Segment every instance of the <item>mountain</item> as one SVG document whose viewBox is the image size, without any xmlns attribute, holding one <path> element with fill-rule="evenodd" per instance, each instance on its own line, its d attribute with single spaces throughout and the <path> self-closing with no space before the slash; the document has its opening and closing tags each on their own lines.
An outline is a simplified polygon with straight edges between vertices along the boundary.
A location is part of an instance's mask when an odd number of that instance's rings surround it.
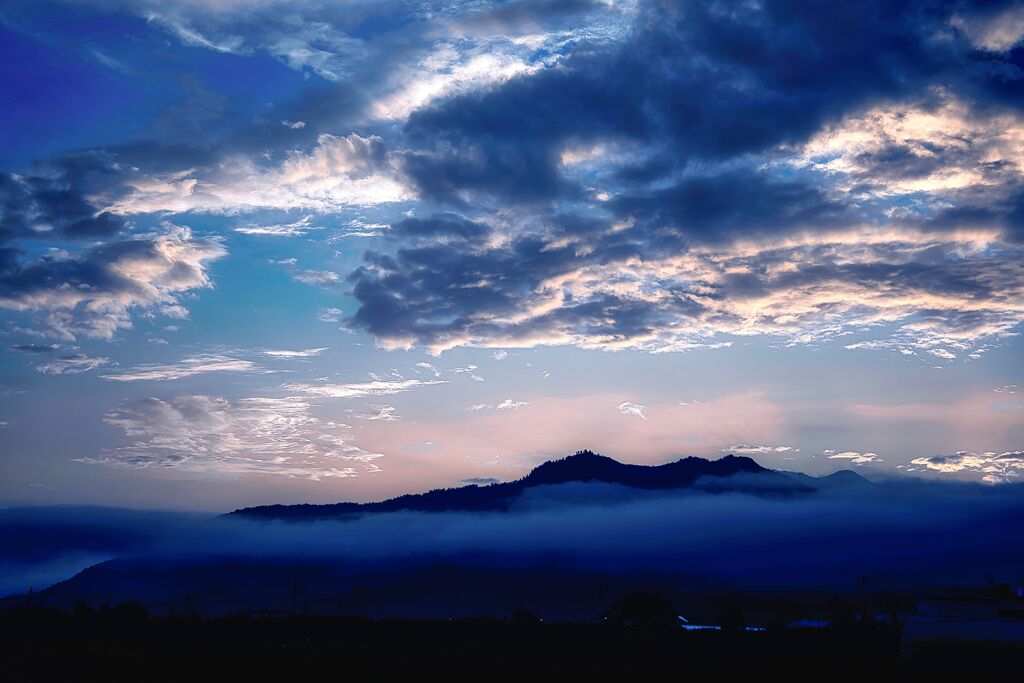
<svg viewBox="0 0 1024 683">
<path fill-rule="evenodd" d="M 483 486 L 473 485 L 406 495 L 378 502 L 364 503 L 345 502 L 332 504 L 267 505 L 234 510 L 229 515 L 250 518 L 295 521 L 356 516 L 377 512 L 411 511 L 430 512 L 469 511 L 506 511 L 524 492 L 536 487 L 588 482 L 598 482 L 645 490 L 698 489 L 717 492 L 737 491 L 765 494 L 807 493 L 826 487 L 815 484 L 829 478 L 817 479 L 803 475 L 807 479 L 799 480 L 787 473 L 764 468 L 748 457 L 729 455 L 717 460 L 689 457 L 658 466 L 649 466 L 628 464 L 585 450 L 568 457 L 547 462 L 533 469 L 527 476 L 514 481 Z"/>
<path fill-rule="evenodd" d="M 867 486 L 871 485 L 870 481 L 857 473 L 850 470 L 840 470 L 825 476 L 819 477 L 813 477 L 804 473 L 785 471 L 779 472 L 790 477 L 795 481 L 819 490 L 825 490 L 841 488 Z"/>
</svg>

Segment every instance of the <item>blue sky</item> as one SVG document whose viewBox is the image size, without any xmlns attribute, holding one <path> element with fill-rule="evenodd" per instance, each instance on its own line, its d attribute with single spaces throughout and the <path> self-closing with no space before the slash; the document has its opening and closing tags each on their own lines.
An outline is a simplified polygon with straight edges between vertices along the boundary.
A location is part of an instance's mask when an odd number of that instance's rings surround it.
<svg viewBox="0 0 1024 683">
<path fill-rule="evenodd" d="M 8 2 L 0 13 L 0 131 L 1 501 L 221 509 L 266 502 L 365 500 L 476 479 L 514 479 L 542 460 L 587 447 L 629 462 L 660 463 L 686 455 L 748 454 L 767 466 L 819 474 L 850 467 L 869 475 L 1011 482 L 1024 470 L 1024 267 L 1024 6 L 1013 3 L 756 3 L 524 0 L 502 3 L 197 1 L 102 2 Z"/>
</svg>

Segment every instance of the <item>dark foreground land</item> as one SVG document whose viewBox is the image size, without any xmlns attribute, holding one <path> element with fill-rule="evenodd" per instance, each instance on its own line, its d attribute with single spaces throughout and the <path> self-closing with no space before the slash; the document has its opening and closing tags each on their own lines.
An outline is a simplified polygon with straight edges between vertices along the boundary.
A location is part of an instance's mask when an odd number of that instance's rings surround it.
<svg viewBox="0 0 1024 683">
<path fill-rule="evenodd" d="M 868 674 L 961 671 L 968 673 L 1019 669 L 1022 652 L 992 648 L 972 649 L 948 645 L 913 654 L 901 653 L 899 627 L 890 625 L 867 626 L 855 624 L 818 629 L 769 629 L 757 632 L 735 630 L 684 632 L 669 622 L 623 623 L 542 623 L 523 613 L 510 619 L 414 620 L 376 620 L 354 617 L 266 614 L 207 619 L 194 615 L 152 617 L 135 605 L 81 610 L 70 614 L 41 608 L 23 608 L 0 613 L 0 649 L 7 682 L 101 675 L 107 678 L 129 677 L 139 680 L 177 675 L 201 676 L 215 670 L 258 676 L 331 673 L 332 677 L 346 677 L 354 673 L 429 673 L 482 675 L 515 673 L 630 674 L 641 672 L 744 672 L 823 675 L 853 672 Z"/>
</svg>

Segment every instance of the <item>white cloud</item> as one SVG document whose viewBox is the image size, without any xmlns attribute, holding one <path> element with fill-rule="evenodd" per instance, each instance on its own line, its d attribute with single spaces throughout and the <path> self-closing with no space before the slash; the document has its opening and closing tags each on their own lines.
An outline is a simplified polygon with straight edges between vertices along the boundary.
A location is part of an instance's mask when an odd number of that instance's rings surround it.
<svg viewBox="0 0 1024 683">
<path fill-rule="evenodd" d="M 341 317 L 343 314 L 343 310 L 336 308 L 330 307 L 321 310 L 317 315 L 317 319 L 322 322 L 332 323 L 336 323 L 340 322 Z"/>
<path fill-rule="evenodd" d="M 981 474 L 982 480 L 988 483 L 1005 483 L 1019 476 L 1024 470 L 1024 451 L 1012 451 L 1000 453 L 990 452 L 977 453 L 964 451 L 960 451 L 952 455 L 941 455 L 912 459 L 911 465 L 918 466 L 944 473 L 954 473 L 965 472 Z"/>
<path fill-rule="evenodd" d="M 102 243 L 74 255 L 44 256 L 34 261 L 11 268 L 6 277 L 6 286 L 0 294 L 0 308 L 44 313 L 43 325 L 48 334 L 68 340 L 81 336 L 109 339 L 119 330 L 132 328 L 132 312 L 161 315 L 183 319 L 189 314 L 181 302 L 181 296 L 190 290 L 213 287 L 207 271 L 209 263 L 226 255 L 226 250 L 217 238 L 196 238 L 188 228 L 165 224 L 160 231 L 120 241 Z"/>
<path fill-rule="evenodd" d="M 530 402 L 507 398 L 496 406 L 496 410 L 501 411 L 506 411 L 508 410 L 517 411 L 522 408 L 530 405 Z"/>
<path fill-rule="evenodd" d="M 476 373 L 478 366 L 471 364 L 469 365 L 453 368 L 448 371 L 457 374 L 466 374 L 474 381 L 482 382 L 485 381 L 483 377 Z"/>
<path fill-rule="evenodd" d="M 317 226 L 313 224 L 313 215 L 307 215 L 297 221 L 285 224 L 278 224 L 262 226 L 256 225 L 237 227 L 233 231 L 243 234 L 284 237 L 292 237 L 305 235 L 311 231 L 324 229 L 323 226 Z"/>
<path fill-rule="evenodd" d="M 284 358 L 307 358 L 321 355 L 324 351 L 328 350 L 328 347 L 320 347 L 301 350 L 284 350 L 266 349 L 260 352 L 265 356 Z"/>
<path fill-rule="evenodd" d="M 991 52 L 1006 52 L 1018 45 L 1024 37 L 1024 5 L 1019 4 L 1015 6 L 1010 6 L 998 12 L 978 13 L 970 15 L 959 14 L 954 16 L 951 21 L 952 25 L 962 31 L 976 48 Z"/>
<path fill-rule="evenodd" d="M 1017 393 L 1019 389 L 1018 385 L 1014 384 L 1009 384 L 996 387 L 993 391 L 997 393 L 1013 394 Z"/>
<path fill-rule="evenodd" d="M 846 460 L 855 465 L 861 465 L 883 461 L 877 454 L 872 452 L 858 452 L 850 451 L 838 452 L 831 449 L 827 449 L 821 453 L 831 459 Z"/>
<path fill-rule="evenodd" d="M 435 355 L 459 346 L 530 348 L 543 345 L 573 345 L 581 348 L 609 350 L 634 349 L 657 353 L 727 347 L 735 342 L 727 337 L 771 336 L 789 346 L 821 344 L 854 333 L 872 332 L 885 337 L 849 348 L 968 354 L 980 344 L 1004 343 L 1024 321 L 1024 269 L 1019 268 L 1024 249 L 1001 241 L 997 230 L 934 231 L 908 227 L 871 227 L 742 239 L 715 245 L 693 245 L 684 253 L 623 260 L 575 258 L 528 289 L 513 287 L 505 290 L 513 304 L 498 312 L 466 302 L 456 324 L 450 324 L 452 310 L 427 290 L 409 286 L 393 294 L 406 298 L 419 317 L 375 332 L 384 348 L 410 348 L 419 343 Z M 500 246 L 478 261 L 500 264 L 485 276 L 498 284 L 512 267 Z M 643 323 L 623 328 L 614 313 L 624 307 Z M 391 271 L 382 267 L 374 276 L 386 291 Z M 557 245 L 586 256 L 587 243 Z M 595 309 L 581 321 L 580 310 Z"/>
<path fill-rule="evenodd" d="M 396 414 L 396 407 L 389 405 L 372 406 L 374 412 L 366 411 L 359 411 L 351 410 L 345 411 L 357 419 L 369 421 L 394 422 L 400 421 L 400 416 Z"/>
<path fill-rule="evenodd" d="M 176 363 L 144 365 L 115 374 L 103 375 L 104 379 L 122 382 L 145 381 L 159 381 L 174 380 L 199 374 L 215 372 L 267 372 L 248 360 L 219 355 L 202 355 L 185 358 Z"/>
<path fill-rule="evenodd" d="M 301 270 L 295 272 L 292 276 L 294 280 L 311 286 L 322 287 L 329 287 L 340 283 L 342 279 L 338 273 L 332 271 L 320 270 Z"/>
<path fill-rule="evenodd" d="M 354 237 L 361 238 L 370 238 L 379 237 L 390 229 L 390 225 L 382 223 L 369 223 L 360 219 L 353 219 L 347 223 L 347 229 L 340 233 L 337 237 L 348 238 Z"/>
<path fill-rule="evenodd" d="M 749 455 L 756 454 L 787 453 L 799 452 L 800 449 L 790 446 L 777 446 L 761 445 L 737 444 L 722 450 L 729 453 Z M 689 405 L 682 402 L 679 405 Z"/>
<path fill-rule="evenodd" d="M 627 401 L 628 402 L 623 402 L 618 405 L 618 412 L 624 415 L 630 415 L 638 417 L 644 420 L 648 420 L 644 412 L 646 410 L 647 406 Z"/>
<path fill-rule="evenodd" d="M 484 48 L 467 51 L 452 43 L 442 43 L 416 66 L 396 74 L 394 90 L 371 105 L 372 115 L 378 119 L 405 119 L 414 111 L 438 99 L 501 82 L 516 76 L 534 72 L 541 68 L 542 64 L 530 64 L 518 55 L 494 51 L 495 44 L 488 45 Z"/>
<path fill-rule="evenodd" d="M 863 113 L 859 113 L 823 130 L 808 141 L 795 163 L 833 174 L 836 180 L 848 179 L 843 188 L 880 196 L 901 195 L 915 193 L 942 193 L 993 184 L 997 176 L 990 175 L 1008 167 L 1019 173 L 1024 167 L 1024 118 L 1004 111 L 994 114 L 983 114 L 976 111 L 966 102 L 955 99 L 942 89 L 932 89 L 930 100 L 920 103 L 885 104 Z M 887 162 L 895 152 L 906 159 L 902 165 Z"/>
<path fill-rule="evenodd" d="M 478 412 L 491 409 L 494 407 L 490 404 L 480 403 L 478 404 L 473 404 L 466 408 L 467 411 L 472 412 Z"/>
<path fill-rule="evenodd" d="M 437 367 L 432 364 L 428 362 L 416 362 L 416 367 L 423 369 L 430 373 L 435 377 L 441 377 L 441 371 Z"/>
<path fill-rule="evenodd" d="M 496 361 L 501 361 L 507 359 L 509 355 L 508 351 L 502 350 L 496 350 L 491 355 L 492 359 Z"/>
<path fill-rule="evenodd" d="M 235 213 L 262 209 L 307 210 L 325 213 L 353 206 L 372 206 L 412 199 L 414 195 L 403 183 L 400 171 L 379 137 L 365 137 L 352 133 L 345 137 L 323 134 L 310 151 L 293 150 L 276 166 L 267 168 L 256 160 L 241 156 L 223 160 L 215 167 L 204 169 L 189 169 L 164 176 L 137 174 L 127 176 L 125 183 L 127 192 L 109 200 L 106 210 L 116 214 L 200 211 L 222 213 Z M 262 229 L 257 226 L 250 229 L 251 234 L 295 235 L 314 228 L 301 225 L 270 226 Z"/>
<path fill-rule="evenodd" d="M 36 367 L 37 371 L 46 374 L 53 374 L 57 375 L 68 374 L 78 374 L 90 371 L 100 367 L 110 365 L 111 361 L 107 358 L 101 357 L 90 357 L 83 355 L 74 355 L 51 360 L 41 364 Z"/>
<path fill-rule="evenodd" d="M 179 39 L 185 45 L 204 48 L 223 53 L 244 53 L 243 40 L 238 36 L 225 36 L 220 39 L 211 39 L 189 25 L 180 18 L 156 12 L 151 12 L 146 15 L 147 22 L 160 26 Z"/>
<path fill-rule="evenodd" d="M 357 476 L 356 464 L 376 471 L 374 461 L 383 455 L 366 451 L 355 445 L 347 425 L 314 417 L 307 401 L 299 398 L 243 398 L 232 403 L 223 397 L 199 396 L 177 396 L 169 401 L 153 398 L 130 403 L 108 414 L 104 421 L 123 430 L 132 443 L 77 462 L 143 468 L 169 468 L 201 474 L 268 474 L 316 480 Z"/>
<path fill-rule="evenodd" d="M 364 383 L 336 384 L 326 383 L 320 384 L 288 383 L 282 386 L 286 390 L 303 394 L 328 398 L 352 398 L 391 395 L 408 391 L 425 386 L 444 384 L 444 380 L 426 380 L 408 379 L 406 380 L 376 380 Z"/>
</svg>

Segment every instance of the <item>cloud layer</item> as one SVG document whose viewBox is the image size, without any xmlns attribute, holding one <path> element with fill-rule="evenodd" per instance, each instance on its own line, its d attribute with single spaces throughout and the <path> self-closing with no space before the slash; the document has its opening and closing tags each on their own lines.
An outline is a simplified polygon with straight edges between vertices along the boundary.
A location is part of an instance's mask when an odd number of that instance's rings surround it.
<svg viewBox="0 0 1024 683">
<path fill-rule="evenodd" d="M 76 254 L 55 250 L 34 259 L 22 259 L 15 250 L 0 250 L 0 308 L 37 313 L 42 316 L 42 325 L 50 336 L 73 341 L 79 336 L 109 339 L 119 330 L 132 327 L 131 313 L 136 311 L 159 314 L 174 318 L 187 317 L 187 310 L 181 305 L 180 296 L 191 290 L 213 286 L 207 270 L 211 262 L 227 254 L 219 239 L 195 237 L 188 228 L 168 225 L 161 232 L 99 244 Z"/>
<path fill-rule="evenodd" d="M 95 456 L 78 459 L 81 463 L 149 469 L 169 469 L 211 476 L 277 475 L 314 480 L 355 477 L 362 471 L 376 471 L 375 462 L 382 454 L 368 452 L 354 445 L 349 425 L 313 416 L 310 403 L 300 398 L 245 398 L 232 402 L 217 396 L 176 396 L 169 400 L 151 398 L 126 404 L 106 415 L 105 422 L 122 430 L 131 443 Z"/>
</svg>

